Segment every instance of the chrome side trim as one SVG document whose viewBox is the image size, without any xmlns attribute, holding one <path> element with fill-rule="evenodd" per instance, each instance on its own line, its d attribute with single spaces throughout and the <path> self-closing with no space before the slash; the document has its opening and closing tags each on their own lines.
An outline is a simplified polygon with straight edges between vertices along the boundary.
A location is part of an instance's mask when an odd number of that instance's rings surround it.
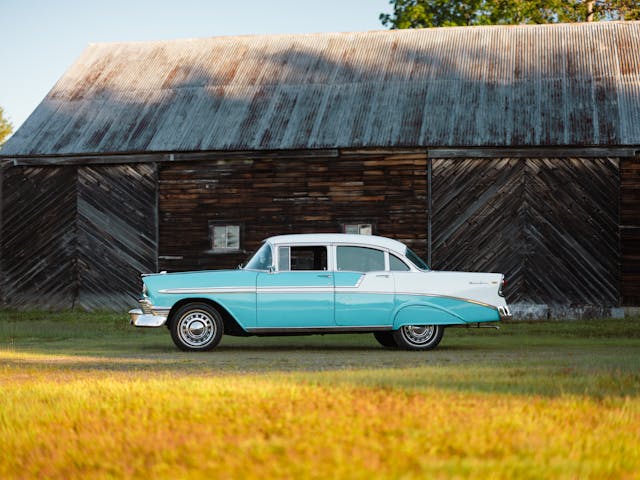
<svg viewBox="0 0 640 480">
<path fill-rule="evenodd" d="M 204 287 L 202 288 L 186 288 L 164 289 L 159 290 L 159 293 L 164 294 L 206 294 L 229 293 L 256 293 L 256 287 Z"/>
<path fill-rule="evenodd" d="M 393 326 L 326 326 L 324 327 L 279 327 L 275 328 L 267 327 L 260 327 L 246 328 L 247 332 L 256 334 L 297 333 L 349 333 L 384 331 L 391 331 Z"/>
</svg>

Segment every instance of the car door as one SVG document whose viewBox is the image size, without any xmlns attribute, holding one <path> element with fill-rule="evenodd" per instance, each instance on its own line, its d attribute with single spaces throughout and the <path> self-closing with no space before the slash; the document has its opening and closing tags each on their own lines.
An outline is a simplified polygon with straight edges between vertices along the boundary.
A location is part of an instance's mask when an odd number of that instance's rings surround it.
<svg viewBox="0 0 640 480">
<path fill-rule="evenodd" d="M 257 328 L 290 329 L 308 329 L 330 327 L 334 326 L 334 276 L 328 267 L 328 251 L 326 246 L 302 245 L 304 246 L 286 245 L 277 247 L 277 268 L 272 272 L 261 272 L 257 278 Z"/>
<path fill-rule="evenodd" d="M 366 327 L 371 326 L 391 326 L 393 321 L 392 315 L 395 304 L 394 280 L 392 274 L 386 267 L 385 251 L 367 247 L 337 245 L 336 250 L 335 294 L 335 312 L 336 324 L 340 326 Z"/>
</svg>

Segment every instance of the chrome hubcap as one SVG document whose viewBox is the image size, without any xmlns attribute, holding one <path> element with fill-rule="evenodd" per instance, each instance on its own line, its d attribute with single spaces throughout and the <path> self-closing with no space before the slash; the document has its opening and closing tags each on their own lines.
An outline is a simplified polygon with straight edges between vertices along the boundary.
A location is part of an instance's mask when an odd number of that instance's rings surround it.
<svg viewBox="0 0 640 480">
<path fill-rule="evenodd" d="M 436 331 L 436 327 L 433 325 L 429 325 L 425 326 L 403 326 L 402 331 L 403 335 L 407 341 L 413 344 L 419 345 L 423 345 L 427 343 L 432 340 L 435 335 Z"/>
<path fill-rule="evenodd" d="M 178 331 L 180 338 L 184 343 L 192 347 L 203 347 L 212 341 L 216 333 L 216 325 L 213 319 L 207 312 L 199 310 L 195 310 L 187 313 L 179 320 Z"/>
</svg>

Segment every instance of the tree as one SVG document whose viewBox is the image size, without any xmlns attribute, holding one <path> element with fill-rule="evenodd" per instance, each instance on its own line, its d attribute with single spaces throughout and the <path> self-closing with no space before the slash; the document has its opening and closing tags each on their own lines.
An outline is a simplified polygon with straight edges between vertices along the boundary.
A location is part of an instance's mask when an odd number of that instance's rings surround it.
<svg viewBox="0 0 640 480">
<path fill-rule="evenodd" d="M 383 25 L 395 29 L 447 26 L 466 25 L 515 24 L 531 24 L 609 20 L 629 20 L 640 19 L 640 0 L 469 0 L 465 1 L 449 0 L 390 0 L 394 13 L 382 13 L 379 17 Z"/>
<path fill-rule="evenodd" d="M 11 123 L 4 117 L 4 112 L 1 106 L 0 108 L 0 147 L 4 143 L 5 139 L 13 132 L 13 127 Z"/>
</svg>

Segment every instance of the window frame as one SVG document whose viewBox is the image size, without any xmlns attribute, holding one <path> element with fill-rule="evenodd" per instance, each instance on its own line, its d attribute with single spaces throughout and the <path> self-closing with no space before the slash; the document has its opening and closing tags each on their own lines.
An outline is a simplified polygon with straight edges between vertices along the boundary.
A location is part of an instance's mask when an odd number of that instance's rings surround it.
<svg viewBox="0 0 640 480">
<path fill-rule="evenodd" d="M 209 221 L 208 226 L 208 237 L 209 249 L 205 252 L 213 254 L 225 254 L 244 253 L 243 247 L 242 249 L 244 228 L 243 224 L 239 222 L 227 221 Z M 216 247 L 214 243 L 215 241 L 215 229 L 225 227 L 225 240 L 228 240 L 228 227 L 234 227 L 238 229 L 238 247 Z"/>
<path fill-rule="evenodd" d="M 277 272 L 323 272 L 334 271 L 333 268 L 332 252 L 331 245 L 314 243 L 304 244 L 286 243 L 288 244 L 277 244 L 275 250 L 276 249 L 274 262 L 275 268 Z M 306 248 L 310 249 L 315 248 L 324 248 L 326 252 L 326 270 L 291 270 L 291 248 Z M 288 248 L 288 269 L 283 271 L 280 267 L 280 263 L 281 259 L 280 252 L 281 248 Z"/>
<path fill-rule="evenodd" d="M 341 223 L 341 229 L 342 233 L 349 234 L 355 234 L 347 232 L 347 227 L 357 227 L 358 231 L 357 235 L 364 235 L 368 236 L 371 235 L 375 235 L 375 223 L 368 221 L 346 221 Z M 361 233 L 362 227 L 370 227 L 370 233 Z"/>
</svg>

